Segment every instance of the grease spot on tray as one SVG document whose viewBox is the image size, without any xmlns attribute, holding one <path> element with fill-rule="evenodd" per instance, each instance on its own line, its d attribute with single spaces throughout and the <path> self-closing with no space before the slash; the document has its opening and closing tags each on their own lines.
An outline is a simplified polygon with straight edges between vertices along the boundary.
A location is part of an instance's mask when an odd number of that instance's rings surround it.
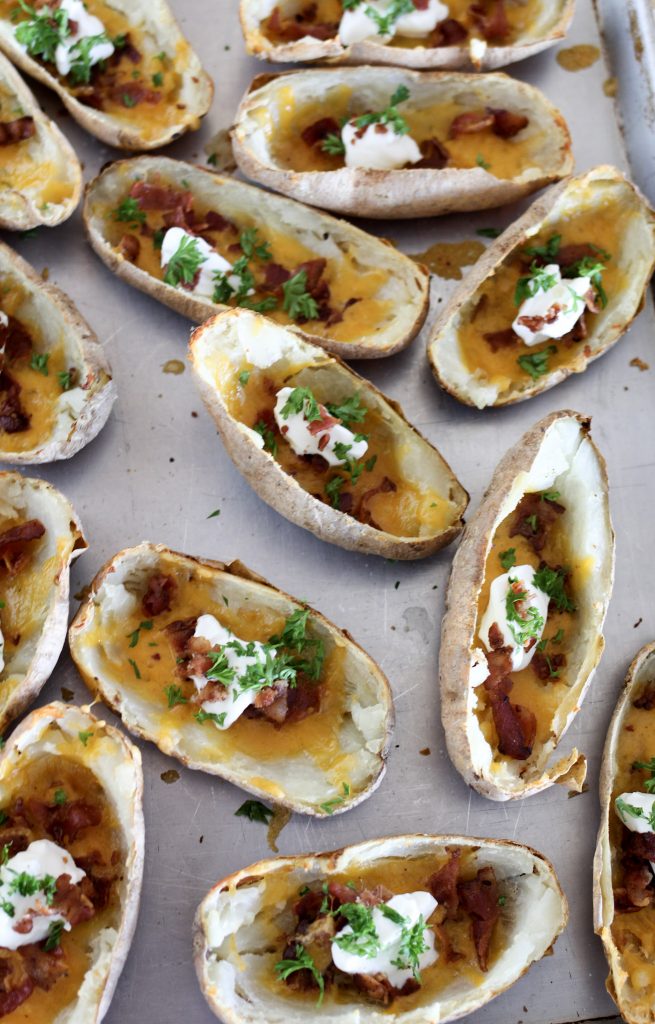
<svg viewBox="0 0 655 1024">
<path fill-rule="evenodd" d="M 559 51 L 556 58 L 559 65 L 566 70 L 573 72 L 585 69 L 597 62 L 600 57 L 600 49 L 596 46 L 589 44 L 579 44 L 571 47 L 565 48 Z"/>
<path fill-rule="evenodd" d="M 170 769 L 161 773 L 160 777 L 162 781 L 167 784 L 171 784 L 176 782 L 179 780 L 180 776 L 179 772 L 174 769 Z"/>
<path fill-rule="evenodd" d="M 630 360 L 630 366 L 638 369 L 642 372 L 648 371 L 650 367 L 648 363 L 638 357 L 634 357 L 634 358 Z"/>
<path fill-rule="evenodd" d="M 418 632 L 425 644 L 429 643 L 434 631 L 426 609 L 420 605 L 406 609 L 403 613 L 403 618 L 405 625 L 405 632 Z"/>
<path fill-rule="evenodd" d="M 162 365 L 162 371 L 167 374 L 181 375 L 185 370 L 185 364 L 181 360 L 175 359 L 170 359 Z"/>
<path fill-rule="evenodd" d="M 618 90 L 618 79 L 615 77 L 610 77 L 604 82 L 603 87 L 603 91 L 607 97 L 616 97 Z"/>
<path fill-rule="evenodd" d="M 483 243 L 473 240 L 463 242 L 449 243 L 442 242 L 436 243 L 423 252 L 409 255 L 417 263 L 425 264 L 432 273 L 442 278 L 452 280 L 462 280 L 462 268 L 474 264 L 485 251 Z"/>
<path fill-rule="evenodd" d="M 281 832 L 291 819 L 292 813 L 289 809 L 278 806 L 275 806 L 274 814 L 268 826 L 267 839 L 269 847 L 275 853 L 279 852 L 277 844 L 277 839 Z"/>
</svg>

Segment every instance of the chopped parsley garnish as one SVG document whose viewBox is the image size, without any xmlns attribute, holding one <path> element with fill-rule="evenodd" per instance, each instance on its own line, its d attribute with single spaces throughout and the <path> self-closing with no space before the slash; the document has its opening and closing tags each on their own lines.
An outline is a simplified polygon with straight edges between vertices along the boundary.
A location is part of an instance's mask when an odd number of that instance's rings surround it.
<svg viewBox="0 0 655 1024">
<path fill-rule="evenodd" d="M 153 246 L 156 250 L 160 251 L 162 248 L 164 238 L 166 233 L 164 229 L 159 229 L 154 232 L 152 242 L 153 240 Z"/>
<path fill-rule="evenodd" d="M 241 235 L 239 242 L 242 252 L 249 260 L 255 257 L 263 261 L 267 261 L 271 259 L 270 244 L 268 241 L 260 242 L 257 237 L 259 230 L 255 227 L 244 230 Z"/>
<path fill-rule="evenodd" d="M 211 650 L 207 652 L 207 657 L 212 663 L 205 673 L 207 679 L 218 682 L 226 686 L 233 682 L 236 674 L 235 669 L 229 665 L 227 654 L 223 648 L 219 651 Z"/>
<path fill-rule="evenodd" d="M 311 320 L 316 319 L 318 312 L 318 305 L 316 301 L 307 291 L 307 270 L 301 270 L 288 280 L 282 284 L 283 298 L 283 310 L 294 320 Z"/>
<path fill-rule="evenodd" d="M 495 239 L 500 236 L 503 230 L 493 227 L 486 228 L 481 228 L 476 230 L 476 234 L 482 237 L 491 239 Z"/>
<path fill-rule="evenodd" d="M 230 270 L 220 271 L 215 272 L 214 276 L 215 286 L 212 301 L 219 304 L 226 304 L 230 299 L 234 298 L 236 304 L 240 305 L 255 285 L 255 278 L 248 265 L 248 256 L 242 256 L 235 262 Z M 233 283 L 233 279 L 237 279 L 238 284 Z"/>
<path fill-rule="evenodd" d="M 33 353 L 30 362 L 30 368 L 40 373 L 45 376 L 49 376 L 48 363 L 50 358 L 49 353 Z"/>
<path fill-rule="evenodd" d="M 562 276 L 567 277 L 588 277 L 595 290 L 602 307 L 605 308 L 607 304 L 607 295 L 603 286 L 602 279 L 603 272 L 607 269 L 605 264 L 599 260 L 589 256 L 585 256 L 580 260 L 563 269 Z M 603 258 L 607 260 L 611 258 L 608 253 L 602 253 Z"/>
<path fill-rule="evenodd" d="M 0 864 L 4 865 L 8 862 L 10 854 L 11 844 L 3 844 L 2 850 L 0 852 Z"/>
<path fill-rule="evenodd" d="M 207 721 L 212 721 L 220 727 L 224 725 L 225 720 L 227 716 L 226 712 L 219 714 L 205 712 L 205 711 L 201 709 L 192 716 L 201 724 L 205 723 Z"/>
<path fill-rule="evenodd" d="M 135 677 L 140 680 L 141 678 L 141 673 L 137 664 L 135 660 L 131 658 L 128 658 L 128 661 L 132 668 L 134 673 Z"/>
<path fill-rule="evenodd" d="M 38 12 L 23 0 L 18 0 L 19 6 L 22 11 L 29 15 L 29 20 L 21 22 L 15 27 L 14 34 L 17 42 L 26 48 L 28 54 L 33 57 L 39 57 L 47 63 L 54 63 L 57 46 L 70 35 L 68 11 L 59 9 L 52 11 L 46 7 L 42 12 Z"/>
<path fill-rule="evenodd" d="M 321 144 L 321 150 L 330 155 L 341 155 L 345 154 L 345 145 L 341 136 L 334 133 L 330 133 L 326 135 Z"/>
<path fill-rule="evenodd" d="M 73 59 L 68 76 L 73 84 L 86 84 L 90 82 L 93 63 L 92 58 L 92 51 L 95 46 L 106 44 L 112 45 L 112 40 L 104 33 L 91 36 L 86 36 L 79 39 L 71 48 L 69 52 Z"/>
<path fill-rule="evenodd" d="M 537 257 L 551 262 L 555 259 L 559 252 L 561 240 L 561 235 L 557 234 L 550 237 L 545 245 L 526 247 L 523 251 L 526 256 Z"/>
<path fill-rule="evenodd" d="M 488 171 L 491 167 L 491 163 L 487 162 L 482 154 L 477 154 L 476 159 L 476 165 Z"/>
<path fill-rule="evenodd" d="M 539 264 L 534 260 L 530 267 L 530 271 L 529 275 L 519 278 L 516 285 L 514 297 L 514 302 L 516 306 L 520 306 L 524 301 L 537 295 L 540 290 L 547 291 L 554 287 L 558 282 L 558 276 Z"/>
<path fill-rule="evenodd" d="M 544 565 L 536 571 L 534 577 L 534 585 L 548 596 L 559 612 L 573 612 L 577 609 L 575 603 L 570 599 L 565 590 L 566 570 L 556 570 Z"/>
<path fill-rule="evenodd" d="M 280 981 L 285 981 L 294 973 L 300 970 L 309 970 L 311 973 L 319 989 L 319 997 L 317 1005 L 321 1005 L 323 998 L 325 985 L 323 976 L 316 966 L 312 957 L 305 947 L 299 943 L 296 946 L 294 959 L 283 959 L 274 965 Z"/>
<path fill-rule="evenodd" d="M 302 387 L 297 387 L 292 390 L 280 411 L 280 415 L 283 419 L 287 419 L 292 414 L 296 414 L 301 413 L 308 422 L 321 421 L 322 415 L 319 408 L 319 404 L 310 388 Z"/>
<path fill-rule="evenodd" d="M 618 797 L 615 802 L 616 808 L 624 817 L 630 815 L 639 818 L 643 818 L 647 820 L 651 831 L 655 831 L 655 802 L 649 815 L 643 808 L 633 805 L 627 803 L 622 797 Z"/>
<path fill-rule="evenodd" d="M 363 128 L 373 124 L 389 125 L 395 134 L 402 135 L 409 133 L 409 126 L 406 121 L 398 112 L 397 106 L 408 99 L 410 95 L 409 89 L 401 84 L 392 95 L 388 106 L 381 111 L 367 113 L 354 118 L 351 122 L 358 128 Z M 383 16 L 369 7 L 365 10 L 379 25 L 381 20 L 387 22 L 391 15 L 391 11 L 395 3 L 400 4 L 408 4 L 407 10 L 414 10 L 411 0 L 392 0 L 392 4 L 387 14 Z M 398 14 L 392 19 L 395 21 Z"/>
<path fill-rule="evenodd" d="M 392 961 L 392 965 L 402 970 L 411 969 L 416 981 L 420 983 L 419 958 L 429 947 L 425 940 L 426 921 L 421 914 L 414 925 L 404 925 L 402 930 L 401 943 L 397 958 Z"/>
<path fill-rule="evenodd" d="M 64 805 L 67 801 L 67 796 L 66 792 L 63 788 L 59 788 L 55 790 L 53 799 L 55 804 L 59 806 Z"/>
<path fill-rule="evenodd" d="M 499 553 L 499 559 L 501 564 L 504 569 L 508 570 L 516 564 L 516 548 L 511 548 Z"/>
<path fill-rule="evenodd" d="M 72 373 L 70 370 L 58 372 L 57 376 L 59 384 L 63 392 L 71 389 L 72 383 Z"/>
<path fill-rule="evenodd" d="M 268 825 L 270 820 L 276 812 L 257 800 L 246 800 L 238 809 L 235 813 L 235 816 L 242 816 L 253 822 L 259 822 Z"/>
<path fill-rule="evenodd" d="M 241 386 L 244 387 L 246 386 L 249 380 L 251 375 L 251 371 L 245 370 L 239 374 L 238 379 Z"/>
<path fill-rule="evenodd" d="M 221 513 L 221 509 L 214 509 L 206 518 L 208 519 L 215 518 L 219 517 Z"/>
<path fill-rule="evenodd" d="M 375 956 L 380 948 L 380 941 L 376 930 L 371 908 L 360 902 L 344 903 L 339 909 L 339 914 L 346 919 L 352 930 L 338 935 L 334 939 L 335 944 L 348 953 L 357 956 L 370 958 Z"/>
<path fill-rule="evenodd" d="M 50 875 L 46 875 L 40 878 L 26 872 L 16 873 L 8 883 L 10 892 L 16 892 L 22 897 L 32 896 L 41 891 L 45 894 L 46 903 L 51 907 L 56 890 L 56 879 Z"/>
<path fill-rule="evenodd" d="M 87 746 L 89 739 L 95 734 L 91 731 L 80 731 L 78 734 L 79 739 L 85 747 Z"/>
<path fill-rule="evenodd" d="M 199 248 L 199 239 L 188 236 L 184 236 L 181 240 L 177 250 L 171 257 L 165 271 L 164 282 L 175 287 L 181 284 L 192 284 L 199 269 L 206 260 Z"/>
<path fill-rule="evenodd" d="M 552 643 L 556 644 L 560 644 L 564 639 L 565 633 L 564 629 L 559 628 L 555 635 L 552 639 Z"/>
<path fill-rule="evenodd" d="M 15 915 L 15 906 L 9 901 L 8 900 L 0 902 L 0 907 L 9 917 L 13 918 Z"/>
<path fill-rule="evenodd" d="M 557 353 L 557 347 L 549 344 L 546 348 L 531 354 L 525 354 L 518 357 L 517 362 L 521 369 L 529 375 L 534 381 L 545 375 L 549 372 L 549 358 Z"/>
<path fill-rule="evenodd" d="M 180 686 L 172 684 L 165 687 L 164 690 L 167 700 L 168 708 L 171 709 L 178 705 L 180 705 L 188 703 L 188 698 L 184 696 L 183 692 Z"/>
<path fill-rule="evenodd" d="M 326 403 L 326 407 L 331 415 L 341 420 L 343 424 L 349 428 L 354 424 L 363 422 L 368 412 L 368 408 L 361 404 L 360 392 L 358 392 L 337 404 L 335 403 Z"/>
<path fill-rule="evenodd" d="M 382 36 L 389 35 L 393 32 L 393 27 L 395 23 L 403 14 L 412 13 L 415 9 L 412 0 L 391 0 L 390 4 L 383 13 L 368 5 L 365 9 L 366 15 L 375 22 L 378 34 Z M 406 87 L 399 87 L 403 89 Z"/>
<path fill-rule="evenodd" d="M 142 620 L 139 625 L 134 631 L 127 635 L 130 640 L 129 647 L 132 648 L 136 647 L 140 638 L 141 629 L 149 631 L 153 628 L 153 620 Z"/>
<path fill-rule="evenodd" d="M 263 421 L 258 421 L 252 429 L 261 436 L 264 442 L 264 449 L 274 456 L 277 454 L 278 448 L 276 437 L 272 429 Z"/>
<path fill-rule="evenodd" d="M 161 87 L 164 81 L 164 77 L 163 72 L 159 71 L 151 76 L 152 84 L 157 88 Z"/>
<path fill-rule="evenodd" d="M 557 502 L 560 497 L 560 492 L 556 490 L 546 490 L 541 495 L 541 500 L 546 501 L 553 502 Z"/>
<path fill-rule="evenodd" d="M 122 96 L 122 101 L 124 106 L 128 108 L 132 108 L 136 105 L 137 101 L 135 97 L 128 93 L 124 93 Z"/>
<path fill-rule="evenodd" d="M 655 758 L 651 758 L 648 762 L 636 761 L 632 764 L 633 769 L 641 769 L 649 772 L 651 776 L 650 778 L 645 780 L 644 785 L 647 792 L 651 793 L 655 793 Z"/>
<path fill-rule="evenodd" d="M 524 602 L 527 596 L 527 591 L 523 589 L 515 577 L 509 577 L 509 584 L 506 597 L 506 614 L 508 625 L 517 644 L 522 647 L 528 640 L 538 636 L 544 625 L 544 620 L 537 607 L 532 606 L 519 610 L 518 605 Z"/>
<path fill-rule="evenodd" d="M 331 505 L 335 509 L 339 507 L 341 492 L 346 482 L 345 478 L 337 475 L 330 480 L 326 485 L 325 490 L 326 495 L 329 500 Z"/>
<path fill-rule="evenodd" d="M 128 223 L 134 225 L 140 225 L 145 224 L 147 217 L 146 212 L 141 209 L 139 202 L 136 198 L 127 196 L 119 205 L 113 213 L 114 220 Z"/>
<path fill-rule="evenodd" d="M 64 921 L 60 920 L 51 923 L 49 927 L 48 933 L 43 947 L 45 952 L 51 952 L 59 947 L 62 933 L 64 929 Z"/>
</svg>

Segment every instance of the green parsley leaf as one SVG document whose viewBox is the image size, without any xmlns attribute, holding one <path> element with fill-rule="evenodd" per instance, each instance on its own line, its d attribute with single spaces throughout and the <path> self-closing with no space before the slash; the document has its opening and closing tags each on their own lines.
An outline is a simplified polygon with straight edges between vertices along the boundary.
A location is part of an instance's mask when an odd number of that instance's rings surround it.
<svg viewBox="0 0 655 1024">
<path fill-rule="evenodd" d="M 116 221 L 125 222 L 134 225 L 140 225 L 145 224 L 147 217 L 146 212 L 141 209 L 138 199 L 127 195 L 122 201 L 113 213 L 113 219 Z"/>
<path fill-rule="evenodd" d="M 507 901 L 507 897 L 503 895 L 498 896 L 498 905 L 501 906 L 505 906 Z"/>
<path fill-rule="evenodd" d="M 8 862 L 10 854 L 11 844 L 3 844 L 2 849 L 0 853 L 0 862 L 3 866 Z"/>
<path fill-rule="evenodd" d="M 62 933 L 64 929 L 64 922 L 60 920 L 51 923 L 49 927 L 48 933 L 43 947 L 45 952 L 51 952 L 59 947 Z"/>
<path fill-rule="evenodd" d="M 129 647 L 132 648 L 136 647 L 140 638 L 140 631 L 143 629 L 150 631 L 153 627 L 153 620 L 143 620 L 133 632 L 127 635 L 130 640 Z"/>
<path fill-rule="evenodd" d="M 264 449 L 274 456 L 277 454 L 278 448 L 276 437 L 272 429 L 263 421 L 258 421 L 252 429 L 261 436 L 264 442 Z"/>
<path fill-rule="evenodd" d="M 90 738 L 95 734 L 91 731 L 79 731 L 78 736 L 83 745 L 86 747 Z"/>
<path fill-rule="evenodd" d="M 568 595 L 565 589 L 567 571 L 552 569 L 546 565 L 536 571 L 534 577 L 534 585 L 548 596 L 559 612 L 573 612 L 577 609 L 575 604 Z"/>
<path fill-rule="evenodd" d="M 499 559 L 502 566 L 505 570 L 508 570 L 516 564 L 516 548 L 509 548 L 499 554 Z"/>
<path fill-rule="evenodd" d="M 344 903 L 339 909 L 339 914 L 347 920 L 351 928 L 350 932 L 345 931 L 335 937 L 334 942 L 344 951 L 353 955 L 369 958 L 375 956 L 380 949 L 380 941 L 375 925 L 371 908 L 360 902 Z"/>
<path fill-rule="evenodd" d="M 258 229 L 254 226 L 243 231 L 240 237 L 239 243 L 243 253 L 250 260 L 254 256 L 263 261 L 267 261 L 272 258 L 272 254 L 270 250 L 270 242 L 266 241 L 262 242 L 258 241 Z"/>
<path fill-rule="evenodd" d="M 9 917 L 13 918 L 15 914 L 15 907 L 9 900 L 5 900 L 0 903 L 0 907 Z"/>
<path fill-rule="evenodd" d="M 488 170 L 491 168 L 491 163 L 487 162 L 482 154 L 478 154 L 476 157 L 476 164 L 483 169 Z"/>
<path fill-rule="evenodd" d="M 70 28 L 68 22 L 68 12 L 60 9 L 53 11 L 46 7 L 42 12 L 38 12 L 23 0 L 18 0 L 20 9 L 28 15 L 30 19 L 21 22 L 15 27 L 14 34 L 17 42 L 26 48 L 28 54 L 33 57 L 38 57 L 47 63 L 54 63 L 57 46 L 70 35 Z"/>
<path fill-rule="evenodd" d="M 648 771 L 650 773 L 651 777 L 644 782 L 644 787 L 647 792 L 651 793 L 655 792 L 655 758 L 651 758 L 648 762 L 636 761 L 632 764 L 633 769 L 640 769 Z"/>
<path fill-rule="evenodd" d="M 411 969 L 416 981 L 420 982 L 419 959 L 422 953 L 429 948 L 425 940 L 426 920 L 421 914 L 413 926 L 406 925 L 402 930 L 401 943 L 397 958 L 392 961 L 393 965 L 402 970 Z"/>
<path fill-rule="evenodd" d="M 330 133 L 326 135 L 321 144 L 321 150 L 331 155 L 341 155 L 345 154 L 345 145 L 341 136 L 334 133 Z"/>
<path fill-rule="evenodd" d="M 152 242 L 153 240 L 153 247 L 158 251 L 162 250 L 163 241 L 166 233 L 164 229 L 159 229 L 154 232 Z"/>
<path fill-rule="evenodd" d="M 529 275 L 519 278 L 516 285 L 514 297 L 514 304 L 519 307 L 524 301 L 537 295 L 540 290 L 547 291 L 555 286 L 558 281 L 557 275 L 549 271 L 538 263 L 533 261 L 530 267 L 530 271 Z"/>
<path fill-rule="evenodd" d="M 4 825 L 6 823 L 8 819 L 8 815 L 7 814 L 4 810 L 0 810 L 0 826 Z"/>
<path fill-rule="evenodd" d="M 506 597 L 506 615 L 509 628 L 517 644 L 522 647 L 528 639 L 538 636 L 544 625 L 544 620 L 536 606 L 523 607 L 519 610 L 518 605 L 524 603 L 527 596 L 527 591 L 523 589 L 515 577 L 509 577 L 509 584 Z"/>
<path fill-rule="evenodd" d="M 518 357 L 517 362 L 521 369 L 529 375 L 535 381 L 549 372 L 548 362 L 550 357 L 558 352 L 556 345 L 549 345 L 546 348 L 534 353 L 522 355 Z"/>
<path fill-rule="evenodd" d="M 163 72 L 159 71 L 154 74 L 151 77 L 152 84 L 157 88 L 163 86 L 164 81 L 164 77 Z"/>
<path fill-rule="evenodd" d="M 380 111 L 367 113 L 354 118 L 351 122 L 358 128 L 363 128 L 373 124 L 389 125 L 394 133 L 398 135 L 408 134 L 409 126 L 406 121 L 399 113 L 397 109 L 398 104 L 407 100 L 410 95 L 409 89 L 402 84 L 394 92 L 387 107 Z M 370 7 L 366 8 L 366 14 L 379 24 L 388 21 L 395 2 L 398 6 L 409 3 L 414 10 L 411 0 L 392 0 L 392 4 L 386 15 L 382 15 Z"/>
<path fill-rule="evenodd" d="M 564 628 L 559 628 L 556 633 L 552 640 L 553 644 L 560 644 L 564 638 L 565 634 Z"/>
<path fill-rule="evenodd" d="M 523 251 L 525 255 L 533 257 L 538 257 L 549 262 L 553 262 L 559 252 L 561 240 L 561 235 L 557 234 L 550 237 L 545 245 L 539 245 L 530 247 L 526 247 Z"/>
<path fill-rule="evenodd" d="M 33 353 L 30 362 L 30 368 L 40 373 L 45 376 L 49 375 L 48 367 L 49 353 Z"/>
<path fill-rule="evenodd" d="M 220 509 L 216 509 L 210 513 L 207 517 L 207 519 L 215 518 L 221 515 L 221 511 Z"/>
<path fill-rule="evenodd" d="M 188 698 L 183 695 L 182 687 L 172 684 L 165 687 L 164 690 L 167 700 L 168 708 L 171 709 L 178 705 L 180 705 L 188 703 Z"/>
<path fill-rule="evenodd" d="M 323 802 L 319 806 L 326 814 L 331 815 L 333 814 L 337 806 L 341 805 L 344 801 L 343 797 L 337 797 L 330 800 Z"/>
<path fill-rule="evenodd" d="M 199 269 L 206 260 L 199 248 L 199 239 L 190 236 L 186 236 L 181 239 L 178 248 L 167 265 L 164 277 L 164 282 L 175 287 L 181 284 L 192 284 Z"/>
<path fill-rule="evenodd" d="M 112 44 L 106 32 L 92 36 L 86 36 L 79 38 L 71 48 L 69 52 L 72 59 L 71 67 L 68 76 L 73 84 L 77 85 L 90 83 L 93 64 L 92 59 L 92 51 L 95 46 L 105 44 Z"/>
<path fill-rule="evenodd" d="M 136 98 L 129 93 L 123 93 L 122 97 L 122 101 L 123 105 L 127 108 L 132 108 L 136 106 L 137 102 Z"/>
<path fill-rule="evenodd" d="M 62 391 L 67 391 L 71 389 L 72 383 L 72 373 L 69 369 L 68 371 L 60 371 L 57 375 L 58 381 Z"/>
<path fill-rule="evenodd" d="M 337 475 L 332 478 L 326 485 L 325 489 L 325 493 L 331 504 L 334 509 L 339 507 L 341 492 L 346 482 L 345 478 Z"/>
<path fill-rule="evenodd" d="M 140 680 L 142 677 L 138 666 L 135 660 L 131 658 L 128 658 L 128 661 L 132 668 L 134 672 L 136 678 Z"/>
<path fill-rule="evenodd" d="M 226 711 L 220 714 L 212 713 L 208 713 L 201 709 L 192 716 L 201 724 L 205 723 L 207 721 L 211 721 L 215 723 L 221 728 L 224 724 L 227 715 Z"/>
<path fill-rule="evenodd" d="M 291 975 L 297 971 L 302 970 L 309 970 L 311 973 L 319 989 L 319 997 L 316 1005 L 321 1005 L 323 998 L 325 985 L 323 976 L 316 966 L 312 957 L 305 947 L 299 943 L 296 946 L 294 959 L 284 959 L 275 964 L 275 970 L 280 981 L 285 981 Z"/>
<path fill-rule="evenodd" d="M 223 649 L 219 651 L 211 650 L 207 652 L 206 656 L 212 663 L 205 673 L 207 679 L 219 682 L 226 686 L 230 684 L 234 681 L 236 675 L 236 671 L 229 663 L 226 651 Z"/>
<path fill-rule="evenodd" d="M 350 428 L 354 424 L 364 422 L 369 409 L 361 404 L 361 400 L 360 393 L 358 392 L 348 398 L 343 400 L 339 403 L 326 403 L 326 408 L 331 415 L 341 420 L 343 424 Z"/>
<path fill-rule="evenodd" d="M 249 380 L 251 375 L 251 371 L 243 370 L 239 375 L 238 379 L 241 386 L 244 387 L 246 386 Z"/>
<path fill-rule="evenodd" d="M 297 387 L 292 390 L 280 411 L 280 415 L 283 419 L 287 419 L 292 414 L 302 413 L 305 419 L 309 422 L 319 421 L 322 417 L 318 402 L 310 388 L 303 387 Z"/>
<path fill-rule="evenodd" d="M 292 320 L 312 320 L 317 318 L 318 312 L 318 305 L 316 301 L 307 291 L 307 274 L 306 270 L 301 270 L 288 280 L 282 284 L 283 298 L 283 309 Z"/>
<path fill-rule="evenodd" d="M 276 812 L 257 800 L 246 800 L 238 809 L 235 813 L 235 816 L 242 816 L 253 822 L 259 822 L 267 825 Z"/>
<path fill-rule="evenodd" d="M 602 274 L 607 269 L 605 263 L 591 257 L 585 256 L 580 260 L 564 268 L 561 276 L 570 278 L 577 277 L 588 277 L 595 290 L 602 307 L 605 308 L 607 304 L 607 295 L 602 282 Z M 612 258 L 606 253 L 602 253 L 606 260 Z"/>
<path fill-rule="evenodd" d="M 495 239 L 502 234 L 502 229 L 491 227 L 488 228 L 481 228 L 476 230 L 476 234 L 482 237 L 491 239 Z"/>
<path fill-rule="evenodd" d="M 67 796 L 66 792 L 63 788 L 59 788 L 55 790 L 54 797 L 54 803 L 59 806 L 64 805 L 67 801 Z"/>
<path fill-rule="evenodd" d="M 560 497 L 560 492 L 556 490 L 546 490 L 541 495 L 541 500 L 546 501 L 553 502 L 557 502 Z"/>
</svg>

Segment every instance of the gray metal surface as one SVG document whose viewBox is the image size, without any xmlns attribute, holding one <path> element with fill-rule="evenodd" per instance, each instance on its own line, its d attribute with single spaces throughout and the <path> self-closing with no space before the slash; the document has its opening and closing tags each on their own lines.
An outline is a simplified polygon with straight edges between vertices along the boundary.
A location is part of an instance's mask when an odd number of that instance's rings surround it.
<svg viewBox="0 0 655 1024">
<path fill-rule="evenodd" d="M 113 278 L 85 244 L 79 214 L 67 225 L 14 243 L 23 255 L 69 293 L 104 341 L 120 392 L 116 409 L 102 435 L 70 463 L 44 467 L 40 474 L 62 489 L 76 504 L 92 547 L 73 570 L 74 594 L 117 549 L 148 538 L 199 555 L 242 560 L 277 584 L 310 601 L 340 625 L 348 627 L 388 674 L 395 694 L 397 726 L 386 779 L 371 800 L 347 815 L 317 823 L 296 815 L 279 838 L 281 853 L 326 849 L 386 833 L 438 831 L 518 839 L 538 848 L 553 859 L 571 903 L 571 921 L 552 958 L 545 959 L 509 992 L 471 1018 L 472 1024 L 547 1024 L 609 1017 L 616 1011 L 604 989 L 605 963 L 592 927 L 591 864 L 597 821 L 597 775 L 605 729 L 627 664 L 638 647 L 655 635 L 653 512 L 655 359 L 650 305 L 626 338 L 581 376 L 519 407 L 482 413 L 459 406 L 436 387 L 425 359 L 425 334 L 405 353 L 386 362 L 359 364 L 359 370 L 403 404 L 420 429 L 438 445 L 472 495 L 474 509 L 500 455 L 532 423 L 553 409 L 569 407 L 592 415 L 594 436 L 608 459 L 618 548 L 616 585 L 606 627 L 607 650 L 590 693 L 563 746 L 576 745 L 590 756 L 589 791 L 573 800 L 557 787 L 524 803 L 497 805 L 469 792 L 447 758 L 440 724 L 437 685 L 438 634 L 452 549 L 419 564 L 393 564 L 328 547 L 278 516 L 251 492 L 225 454 L 187 372 L 177 377 L 161 372 L 167 359 L 184 359 L 189 326 L 185 320 Z M 268 853 L 265 828 L 233 816 L 245 795 L 226 783 L 181 768 L 144 743 L 147 864 L 138 931 L 106 1024 L 209 1024 L 214 1019 L 200 995 L 191 961 L 190 928 L 197 903 L 216 879 Z M 263 66 L 245 56 L 236 16 L 236 0 L 172 0 L 183 26 L 216 81 L 217 98 L 201 132 L 171 148 L 170 153 L 204 162 L 203 143 L 228 122 L 247 83 Z M 512 73 L 540 86 L 570 120 L 579 170 L 600 162 L 624 163 L 612 101 L 602 91 L 608 72 L 602 62 L 572 74 L 558 66 L 553 50 L 511 69 Z M 475 238 L 475 227 L 509 224 L 519 208 L 410 224 L 371 226 L 409 251 L 421 251 L 434 242 Z M 84 161 L 87 179 L 116 154 L 90 139 L 68 117 L 60 122 Z M 65 653 L 40 701 L 58 698 L 62 687 L 73 689 L 81 701 L 89 696 Z M 581 0 L 567 45 L 599 42 L 590 0 Z M 436 279 L 434 303 L 442 302 L 453 283 Z M 169 786 L 159 776 L 177 766 L 181 779 Z M 650 373 L 629 366 L 635 356 L 653 364 Z M 40 92 L 50 112 L 60 106 Z M 218 506 L 221 516 L 206 519 Z"/>
</svg>

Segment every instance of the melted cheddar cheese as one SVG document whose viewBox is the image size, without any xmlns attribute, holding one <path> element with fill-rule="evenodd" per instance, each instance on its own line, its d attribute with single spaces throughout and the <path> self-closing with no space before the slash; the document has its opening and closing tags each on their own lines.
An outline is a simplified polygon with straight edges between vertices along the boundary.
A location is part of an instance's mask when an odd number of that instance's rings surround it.
<svg viewBox="0 0 655 1024">
<path fill-rule="evenodd" d="M 80 761 L 81 742 L 71 740 L 68 745 L 70 752 L 65 756 L 42 754 L 15 771 L 9 782 L 11 796 L 3 808 L 9 813 L 14 799 L 20 796 L 26 800 L 35 799 L 52 805 L 55 790 L 63 789 L 68 801 L 81 800 L 101 809 L 103 818 L 98 825 L 85 828 L 65 846 L 74 859 L 99 852 L 109 864 L 112 853 L 118 857 L 117 864 L 124 864 L 126 851 L 122 848 L 121 834 L 112 808 L 94 773 Z M 112 887 L 107 907 L 98 910 L 91 919 L 62 932 L 60 944 L 68 963 L 68 970 L 48 991 L 37 987 L 23 1004 L 2 1018 L 4 1024 L 50 1024 L 77 996 L 86 973 L 92 963 L 92 945 L 101 930 L 118 926 L 120 911 L 117 880 Z M 44 831 L 36 838 L 52 838 Z"/>
<path fill-rule="evenodd" d="M 407 123 L 410 135 L 419 144 L 424 141 L 437 139 L 445 145 L 450 155 L 448 166 L 461 169 L 483 166 L 496 178 L 509 179 L 517 177 L 529 168 L 535 166 L 536 156 L 543 143 L 542 135 L 531 130 L 529 126 L 513 138 L 504 139 L 489 131 L 449 138 L 450 127 L 455 118 L 463 113 L 484 111 L 484 99 L 466 104 L 460 102 L 444 101 L 421 107 L 413 106 L 411 97 L 399 106 L 399 112 Z M 343 157 L 323 152 L 320 145 L 310 145 L 302 139 L 303 131 L 323 118 L 330 117 L 339 123 L 368 112 L 351 88 L 343 83 L 328 88 L 320 100 L 305 102 L 292 85 L 280 87 L 271 106 L 253 109 L 250 116 L 260 121 L 267 133 L 276 164 L 298 172 L 335 170 L 345 165 Z"/>
<path fill-rule="evenodd" d="M 494 351 L 484 335 L 510 329 L 518 310 L 514 297 L 518 280 L 529 272 L 530 258 L 519 251 L 503 262 L 479 290 L 477 303 L 472 313 L 459 329 L 458 342 L 461 357 L 468 370 L 482 381 L 486 380 L 497 385 L 501 392 L 519 383 L 528 383 L 531 377 L 518 363 L 519 357 L 533 355 L 551 345 L 557 350 L 547 359 L 548 373 L 563 366 L 572 367 L 591 352 L 585 341 L 567 343 L 560 340 L 549 341 L 528 347 L 517 336 L 514 344 Z M 617 210 L 615 201 L 607 200 L 593 208 L 584 208 L 541 231 L 529 240 L 527 247 L 545 246 L 554 235 L 561 235 L 561 245 L 584 244 L 596 246 L 610 255 L 610 260 L 601 259 L 606 268 L 601 275 L 609 303 L 627 285 L 627 277 L 619 262 L 627 219 L 635 216 L 634 212 Z M 596 314 L 587 311 L 585 315 L 589 332 L 593 329 Z"/>
</svg>

